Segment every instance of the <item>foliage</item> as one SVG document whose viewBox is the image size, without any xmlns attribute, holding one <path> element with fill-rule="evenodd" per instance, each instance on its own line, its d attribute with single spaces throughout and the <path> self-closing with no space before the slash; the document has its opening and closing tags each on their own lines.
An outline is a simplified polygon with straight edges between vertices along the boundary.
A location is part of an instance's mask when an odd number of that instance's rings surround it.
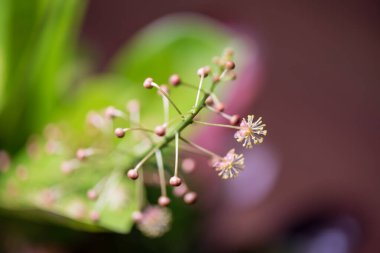
<svg viewBox="0 0 380 253">
<path fill-rule="evenodd" d="M 92 110 L 99 111 L 112 104 L 122 109 L 128 100 L 137 98 L 142 102 L 141 115 L 148 127 L 161 120 L 161 101 L 155 92 L 148 92 L 141 88 L 142 81 L 148 76 L 154 76 L 158 83 L 165 83 L 169 75 L 176 71 L 182 78 L 194 83 L 197 79 L 195 72 L 198 67 L 210 62 L 212 56 L 219 54 L 226 45 L 234 45 L 231 34 L 219 25 L 201 17 L 177 16 L 168 18 L 155 23 L 144 30 L 116 55 L 107 72 L 82 78 L 77 86 L 74 86 L 81 71 L 85 68 L 75 41 L 77 28 L 83 12 L 84 4 L 76 0 L 38 1 L 26 1 L 25 5 L 19 5 L 9 0 L 4 0 L 0 9 L 1 25 L 0 34 L 0 103 L 0 147 L 16 152 L 30 134 L 42 131 L 44 124 L 52 122 L 61 129 L 58 135 L 62 150 L 55 154 L 48 154 L 45 149 L 49 134 L 35 136 L 15 156 L 9 169 L 1 175 L 0 182 L 1 195 L 0 202 L 2 208 L 22 217 L 55 221 L 71 227 L 93 231 L 108 230 L 123 233 L 128 232 L 132 225 L 131 214 L 137 207 L 135 183 L 124 179 L 120 171 L 131 167 L 136 158 L 133 154 L 120 155 L 114 152 L 103 160 L 95 160 L 71 175 L 63 175 L 60 168 L 62 162 L 73 157 L 76 149 L 88 145 L 95 140 L 110 150 L 117 145 L 117 149 L 129 150 L 135 141 L 130 138 L 119 144 L 110 136 L 100 136 L 90 131 L 85 124 L 86 113 Z M 127 193 L 123 208 L 113 209 L 109 206 L 103 209 L 101 222 L 95 223 L 88 218 L 88 212 L 94 207 L 94 203 L 87 199 L 86 192 L 114 168 L 118 168 L 113 175 L 119 179 L 115 186 L 120 186 L 123 192 Z M 195 98 L 185 89 L 173 92 L 172 100 L 181 101 L 180 107 L 190 108 Z M 48 194 L 47 189 L 57 193 L 61 197 L 53 206 L 39 201 Z M 75 211 L 81 208 L 85 210 L 86 215 L 75 216 Z M 114 122 L 116 126 L 123 122 Z"/>
</svg>

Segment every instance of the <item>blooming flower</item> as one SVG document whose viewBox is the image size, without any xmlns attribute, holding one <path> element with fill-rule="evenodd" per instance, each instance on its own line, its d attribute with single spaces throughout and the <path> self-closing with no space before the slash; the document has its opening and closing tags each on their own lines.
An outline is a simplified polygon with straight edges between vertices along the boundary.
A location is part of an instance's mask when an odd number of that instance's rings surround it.
<svg viewBox="0 0 380 253">
<path fill-rule="evenodd" d="M 253 144 L 259 144 L 263 142 L 263 136 L 266 136 L 267 132 L 268 131 L 263 129 L 266 125 L 262 123 L 262 118 L 260 117 L 254 122 L 253 123 L 254 115 L 248 115 L 247 120 L 243 119 L 240 125 L 240 130 L 239 130 L 235 133 L 234 138 L 239 142 L 243 142 L 243 147 L 250 148 L 252 148 L 252 142 L 253 140 Z"/>
<path fill-rule="evenodd" d="M 223 179 L 227 179 L 237 177 L 240 171 L 244 169 L 244 159 L 243 154 L 236 154 L 234 149 L 231 149 L 226 155 L 218 160 L 214 165 L 216 171 L 220 173 L 217 174 L 223 178 Z"/>
</svg>

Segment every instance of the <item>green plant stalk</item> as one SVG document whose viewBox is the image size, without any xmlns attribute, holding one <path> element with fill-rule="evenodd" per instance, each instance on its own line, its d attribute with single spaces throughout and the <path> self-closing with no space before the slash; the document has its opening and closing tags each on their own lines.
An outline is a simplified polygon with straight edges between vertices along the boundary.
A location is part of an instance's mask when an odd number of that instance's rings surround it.
<svg viewBox="0 0 380 253">
<path fill-rule="evenodd" d="M 217 83 L 213 82 L 210 88 L 210 92 L 204 94 L 200 101 L 192 113 L 188 114 L 189 116 L 184 117 L 184 120 L 179 124 L 177 128 L 172 130 L 169 134 L 165 136 L 163 140 L 154 145 L 138 159 L 137 160 L 137 161 L 141 161 L 145 157 L 154 150 L 161 150 L 170 144 L 175 138 L 176 133 L 180 134 L 185 128 L 193 123 L 193 119 L 198 115 L 201 110 L 205 108 L 205 102 L 210 93 L 214 92 L 214 91 L 216 84 Z"/>
</svg>

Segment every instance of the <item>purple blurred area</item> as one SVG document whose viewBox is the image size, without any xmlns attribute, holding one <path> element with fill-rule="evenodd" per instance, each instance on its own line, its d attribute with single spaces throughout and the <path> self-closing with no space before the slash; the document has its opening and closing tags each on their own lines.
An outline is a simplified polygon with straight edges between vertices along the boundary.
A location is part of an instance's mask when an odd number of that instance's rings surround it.
<svg viewBox="0 0 380 253">
<path fill-rule="evenodd" d="M 185 1 L 177 0 L 159 1 L 91 0 L 81 36 L 97 48 L 100 60 L 99 71 L 103 70 L 111 58 L 124 43 L 147 24 L 167 14 L 182 12 L 197 12 L 216 19 L 248 35 L 258 46 L 264 71 L 263 88 L 248 108 L 244 108 L 245 113 L 253 112 L 263 117 L 268 126 L 269 135 L 265 142 L 248 160 L 252 168 L 236 181 L 219 184 L 216 188 L 221 194 L 211 201 L 212 206 L 199 204 L 205 212 L 199 242 L 206 251 L 223 252 L 249 251 L 271 243 L 281 244 L 289 238 L 295 243 L 295 252 L 325 253 L 366 252 L 380 252 L 380 168 L 379 164 L 380 116 L 379 112 L 380 78 L 380 2 L 352 0 L 342 1 L 271 1 L 240 0 L 232 1 L 220 1 L 203 0 Z"/>
</svg>

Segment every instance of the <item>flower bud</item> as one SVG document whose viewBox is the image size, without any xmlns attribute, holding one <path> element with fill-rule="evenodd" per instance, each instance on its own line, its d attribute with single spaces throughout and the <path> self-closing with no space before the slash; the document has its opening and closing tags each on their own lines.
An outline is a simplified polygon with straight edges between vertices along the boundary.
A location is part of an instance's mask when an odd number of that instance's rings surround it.
<svg viewBox="0 0 380 253">
<path fill-rule="evenodd" d="M 215 109 L 219 112 L 223 112 L 225 108 L 223 103 L 218 103 L 215 107 Z"/>
<path fill-rule="evenodd" d="M 120 128 L 116 128 L 114 132 L 117 137 L 119 138 L 123 138 L 125 136 L 125 132 L 124 129 Z"/>
<path fill-rule="evenodd" d="M 155 127 L 154 131 L 157 136 L 161 136 L 159 137 L 165 136 L 166 132 L 166 127 L 162 125 L 157 126 Z"/>
<path fill-rule="evenodd" d="M 173 189 L 173 191 L 172 191 L 175 196 L 180 197 L 184 196 L 184 195 L 188 190 L 187 186 L 184 183 L 180 185 L 181 186 L 175 187 Z"/>
<path fill-rule="evenodd" d="M 178 176 L 174 176 L 170 178 L 169 182 L 171 186 L 175 187 L 180 186 L 182 182 L 181 178 L 177 177 Z"/>
<path fill-rule="evenodd" d="M 113 119 L 113 118 L 117 117 L 118 111 L 117 109 L 111 106 L 110 106 L 108 107 L 107 107 L 104 113 L 105 117 L 109 119 Z"/>
<path fill-rule="evenodd" d="M 143 214 L 139 211 L 134 211 L 132 214 L 132 218 L 135 223 L 137 223 L 141 222 L 143 218 Z"/>
<path fill-rule="evenodd" d="M 235 63 L 232 61 L 226 61 L 224 66 L 225 66 L 226 69 L 231 70 L 235 68 Z"/>
<path fill-rule="evenodd" d="M 96 200 L 98 196 L 97 192 L 94 190 L 92 189 L 87 192 L 87 197 L 91 200 Z"/>
<path fill-rule="evenodd" d="M 211 71 L 210 67 L 206 66 L 205 67 L 199 68 L 197 71 L 197 75 L 201 77 L 201 76 L 205 77 L 209 76 L 208 75 Z"/>
<path fill-rule="evenodd" d="M 205 101 L 205 104 L 209 106 L 212 106 L 214 103 L 214 101 L 212 97 L 210 96 L 209 95 Z"/>
<path fill-rule="evenodd" d="M 61 171 L 65 174 L 69 174 L 76 169 L 78 169 L 80 165 L 79 164 L 78 160 L 74 159 L 73 160 L 65 161 L 64 160 L 61 164 Z"/>
<path fill-rule="evenodd" d="M 169 90 L 168 86 L 164 85 L 160 85 L 160 90 L 158 92 L 159 95 L 169 95 Z M 165 94 L 162 94 L 163 93 Z"/>
<path fill-rule="evenodd" d="M 99 221 L 100 217 L 100 215 L 98 211 L 91 211 L 90 215 L 90 219 L 94 222 L 95 222 Z"/>
<path fill-rule="evenodd" d="M 143 84 L 144 88 L 149 89 L 153 88 L 152 82 L 153 84 L 153 79 L 151 78 L 146 78 Z"/>
<path fill-rule="evenodd" d="M 196 202 L 197 198 L 197 194 L 194 192 L 189 192 L 185 194 L 183 198 L 185 203 L 188 204 L 194 204 Z"/>
<path fill-rule="evenodd" d="M 89 156 L 93 154 L 92 150 L 90 149 L 78 149 L 76 153 L 76 155 L 77 159 L 82 161 L 83 160 L 87 158 Z"/>
<path fill-rule="evenodd" d="M 195 167 L 195 160 L 191 158 L 186 158 L 182 160 L 182 167 L 181 165 L 182 170 L 186 173 L 190 173 L 194 171 Z"/>
<path fill-rule="evenodd" d="M 139 176 L 138 172 L 134 169 L 130 169 L 127 174 L 128 177 L 133 180 L 136 180 Z"/>
<path fill-rule="evenodd" d="M 232 57 L 234 54 L 234 50 L 231 48 L 226 48 L 223 53 L 224 57 L 228 59 Z"/>
<path fill-rule="evenodd" d="M 170 203 L 170 199 L 166 196 L 160 196 L 158 200 L 158 204 L 163 207 L 168 206 Z"/>
<path fill-rule="evenodd" d="M 219 82 L 220 82 L 220 76 L 218 75 L 214 75 L 212 79 L 213 83 L 215 83 L 215 84 Z"/>
<path fill-rule="evenodd" d="M 174 86 L 178 86 L 181 82 L 180 76 L 177 74 L 172 74 L 174 75 L 170 76 L 169 81 L 170 84 Z"/>
<path fill-rule="evenodd" d="M 236 115 L 232 115 L 230 119 L 230 124 L 236 126 L 238 126 L 240 124 L 241 118 L 239 115 L 235 114 Z"/>
</svg>

